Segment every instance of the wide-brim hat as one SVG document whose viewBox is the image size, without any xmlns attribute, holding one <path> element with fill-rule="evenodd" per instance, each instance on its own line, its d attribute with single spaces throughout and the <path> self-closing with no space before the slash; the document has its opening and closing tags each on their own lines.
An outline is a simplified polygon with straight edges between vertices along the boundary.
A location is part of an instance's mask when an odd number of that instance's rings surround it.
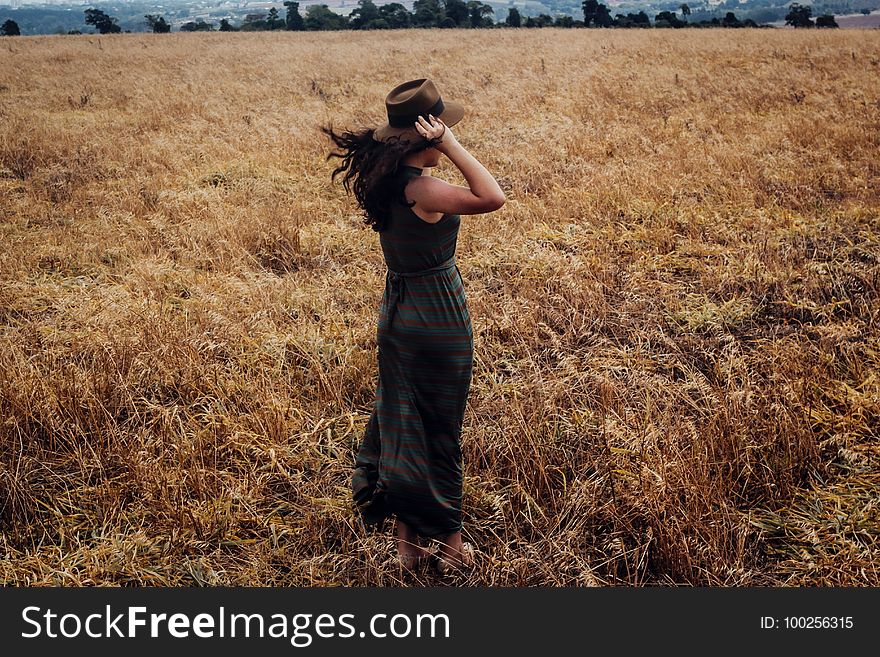
<svg viewBox="0 0 880 657">
<path fill-rule="evenodd" d="M 429 121 L 428 114 L 441 119 L 447 126 L 451 127 L 460 121 L 465 113 L 464 106 L 458 102 L 442 98 L 434 83 L 429 79 L 422 78 L 405 82 L 395 87 L 387 95 L 385 99 L 387 122 L 374 131 L 373 138 L 378 141 L 385 141 L 394 136 L 409 140 L 424 139 L 415 128 L 415 123 L 420 115 Z"/>
</svg>

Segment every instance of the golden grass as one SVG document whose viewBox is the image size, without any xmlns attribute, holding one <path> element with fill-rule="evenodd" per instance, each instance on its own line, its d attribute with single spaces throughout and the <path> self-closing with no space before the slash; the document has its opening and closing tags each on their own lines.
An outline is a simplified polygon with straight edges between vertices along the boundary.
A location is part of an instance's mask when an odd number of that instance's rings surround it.
<svg viewBox="0 0 880 657">
<path fill-rule="evenodd" d="M 19 585 L 395 585 L 393 533 L 365 536 L 350 507 L 349 472 L 376 391 L 375 322 L 385 274 L 381 250 L 353 202 L 329 179 L 328 142 L 317 126 L 360 127 L 382 121 L 384 93 L 402 80 L 427 76 L 470 109 L 455 133 L 498 177 L 509 199 L 498 213 L 464 217 L 457 251 L 474 324 L 475 372 L 463 433 L 465 534 L 480 547 L 478 585 L 880 585 L 878 284 L 880 100 L 880 35 L 867 31 L 546 30 L 253 33 L 32 37 L 6 40 L 0 53 L 0 426 L 0 583 Z M 448 160 L 437 175 L 465 182 Z"/>
</svg>

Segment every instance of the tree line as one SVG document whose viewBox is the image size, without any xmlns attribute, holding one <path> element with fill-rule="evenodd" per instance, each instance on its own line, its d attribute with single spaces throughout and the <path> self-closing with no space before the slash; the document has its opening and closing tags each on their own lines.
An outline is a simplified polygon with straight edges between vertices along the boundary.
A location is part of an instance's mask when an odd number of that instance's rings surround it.
<svg viewBox="0 0 880 657">
<path fill-rule="evenodd" d="M 397 1 L 379 6 L 371 0 L 360 0 L 348 17 L 334 12 L 325 4 L 309 5 L 303 16 L 299 10 L 300 2 L 284 0 L 285 14 L 282 19 L 277 8 L 271 7 L 267 14 L 247 14 L 241 25 L 235 27 L 225 18 L 220 21 L 218 31 L 290 30 L 294 31 L 399 29 L 406 28 L 532 28 L 553 27 L 580 28 L 721 27 L 726 28 L 761 27 L 751 19 L 740 21 L 733 12 L 727 12 L 725 17 L 688 23 L 687 17 L 691 14 L 688 4 L 681 4 L 678 12 L 662 11 L 655 15 L 653 23 L 645 12 L 611 15 L 609 7 L 594 0 L 586 0 L 582 3 L 583 21 L 568 15 L 551 16 L 547 14 L 523 17 L 517 8 L 510 7 L 505 21 L 494 21 L 494 9 L 479 0 L 415 0 L 412 12 Z M 838 28 L 833 15 L 825 14 L 812 20 L 810 7 L 793 1 L 785 18 L 786 24 L 798 28 Z M 86 25 L 92 25 L 101 34 L 123 32 L 117 20 L 98 9 L 89 8 L 84 11 Z M 163 16 L 150 14 L 144 16 L 147 30 L 158 33 L 168 33 L 172 29 Z M 201 19 L 181 24 L 180 31 L 215 31 L 214 24 Z M 0 35 L 11 36 L 21 34 L 15 21 L 8 20 L 0 26 Z M 68 33 L 81 33 L 75 29 Z"/>
</svg>

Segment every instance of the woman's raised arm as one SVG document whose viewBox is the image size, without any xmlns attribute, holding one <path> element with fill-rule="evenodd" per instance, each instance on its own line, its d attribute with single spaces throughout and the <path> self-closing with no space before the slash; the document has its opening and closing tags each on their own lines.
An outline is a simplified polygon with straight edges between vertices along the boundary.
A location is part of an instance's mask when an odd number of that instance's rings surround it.
<svg viewBox="0 0 880 657">
<path fill-rule="evenodd" d="M 453 214 L 476 214 L 494 211 L 500 208 L 506 200 L 505 196 L 497 181 L 487 169 L 457 141 L 450 128 L 429 114 L 430 123 L 420 116 L 415 128 L 428 140 L 438 137 L 443 137 L 436 148 L 450 159 L 462 173 L 468 183 L 469 187 L 454 185 L 431 176 L 423 176 L 412 180 L 408 187 L 409 196 L 416 201 L 419 207 L 429 212 L 441 212 Z"/>
</svg>

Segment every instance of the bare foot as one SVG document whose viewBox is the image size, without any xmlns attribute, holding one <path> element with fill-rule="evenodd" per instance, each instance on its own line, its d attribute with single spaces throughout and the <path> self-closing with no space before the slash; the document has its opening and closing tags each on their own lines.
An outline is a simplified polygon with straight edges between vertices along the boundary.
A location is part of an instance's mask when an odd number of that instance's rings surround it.
<svg viewBox="0 0 880 657">
<path fill-rule="evenodd" d="M 462 542 L 460 550 L 454 556 L 444 551 L 438 558 L 436 566 L 437 571 L 440 575 L 444 575 L 454 572 L 465 572 L 470 571 L 473 567 L 475 562 L 473 545 L 468 542 Z"/>
<path fill-rule="evenodd" d="M 433 556 L 433 552 L 427 548 L 421 547 L 407 546 L 406 551 L 399 551 L 398 557 L 398 561 L 403 568 L 409 570 L 415 570 L 428 563 Z"/>
<path fill-rule="evenodd" d="M 404 522 L 398 519 L 397 524 L 397 539 L 398 561 L 404 568 L 411 569 L 416 568 L 423 564 L 428 562 L 432 555 L 431 551 L 421 546 L 419 542 L 419 538 L 414 529 Z"/>
</svg>

